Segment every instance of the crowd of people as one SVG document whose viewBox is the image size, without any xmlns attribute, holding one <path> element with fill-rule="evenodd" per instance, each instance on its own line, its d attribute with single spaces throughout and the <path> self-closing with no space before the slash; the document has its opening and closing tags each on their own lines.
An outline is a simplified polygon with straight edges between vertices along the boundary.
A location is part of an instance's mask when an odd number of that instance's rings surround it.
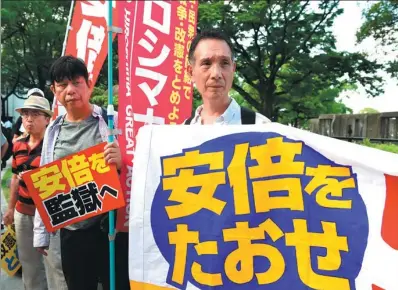
<svg viewBox="0 0 398 290">
<path fill-rule="evenodd" d="M 108 247 L 109 243 L 107 230 L 103 225 L 106 214 L 94 217 L 68 226 L 53 234 L 47 232 L 33 201 L 21 177 L 21 173 L 44 165 L 108 140 L 107 122 L 103 117 L 101 108 L 90 103 L 90 90 L 92 86 L 85 63 L 74 56 L 63 56 L 56 60 L 50 68 L 50 88 L 55 98 L 66 108 L 66 113 L 51 121 L 53 113 L 49 103 L 40 89 L 29 90 L 27 99 L 22 107 L 15 109 L 20 115 L 21 123 L 18 128 L 24 128 L 15 133 L 13 144 L 11 192 L 7 211 L 3 218 L 6 225 L 15 224 L 19 255 L 23 270 L 22 275 L 25 289 L 32 290 L 48 289 L 91 290 L 97 289 L 99 282 L 104 289 L 109 289 L 109 260 Z M 234 77 L 236 65 L 234 59 L 232 43 L 219 31 L 209 30 L 196 35 L 190 47 L 188 72 L 202 97 L 203 103 L 191 118 L 185 121 L 185 125 L 210 125 L 264 124 L 270 122 L 265 116 L 250 110 L 242 108 L 229 94 Z M 128 266 L 128 250 L 128 237 L 128 233 L 117 233 L 115 242 L 116 254 L 116 290 L 129 289 Z M 123 165 L 118 141 L 106 144 L 104 152 L 105 160 L 119 169 Z M 115 127 L 117 127 L 117 116 L 115 116 Z M 3 137 L 2 139 L 2 157 L 3 153 Z"/>
</svg>

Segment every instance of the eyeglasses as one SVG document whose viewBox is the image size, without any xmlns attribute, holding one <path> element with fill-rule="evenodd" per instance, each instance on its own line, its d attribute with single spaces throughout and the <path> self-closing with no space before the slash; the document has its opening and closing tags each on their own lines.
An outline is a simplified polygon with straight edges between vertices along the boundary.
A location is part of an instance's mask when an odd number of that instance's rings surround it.
<svg viewBox="0 0 398 290">
<path fill-rule="evenodd" d="M 21 114 L 22 118 L 28 118 L 30 115 L 32 118 L 36 118 L 40 116 L 44 116 L 46 115 L 42 113 L 39 111 L 33 110 L 31 111 L 21 111 Z"/>
</svg>

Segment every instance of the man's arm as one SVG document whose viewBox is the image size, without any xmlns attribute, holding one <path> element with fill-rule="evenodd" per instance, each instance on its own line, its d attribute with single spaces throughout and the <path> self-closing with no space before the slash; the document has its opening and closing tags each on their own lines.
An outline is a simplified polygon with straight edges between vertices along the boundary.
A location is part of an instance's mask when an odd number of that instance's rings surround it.
<svg viewBox="0 0 398 290">
<path fill-rule="evenodd" d="M 33 245 L 37 251 L 44 255 L 48 255 L 45 250 L 48 249 L 50 242 L 50 235 L 46 229 L 45 226 L 37 209 L 36 209 L 34 218 L 33 239 Z M 47 127 L 43 140 L 42 152 L 40 162 L 40 167 L 48 163 L 47 157 L 48 137 L 48 129 Z"/>
<path fill-rule="evenodd" d="M 50 242 L 50 235 L 47 231 L 45 227 L 44 223 L 37 209 L 36 208 L 34 219 L 34 223 L 33 234 L 34 232 L 33 241 L 33 245 L 36 250 L 42 254 L 46 256 L 47 256 L 47 254 L 46 250 L 48 249 Z"/>
<path fill-rule="evenodd" d="M 9 225 L 13 224 L 14 220 L 14 216 L 15 206 L 17 202 L 18 198 L 18 194 L 19 180 L 17 174 L 13 174 L 11 180 L 10 195 L 10 199 L 8 204 L 8 208 L 3 218 L 4 222 L 5 225 Z"/>
</svg>

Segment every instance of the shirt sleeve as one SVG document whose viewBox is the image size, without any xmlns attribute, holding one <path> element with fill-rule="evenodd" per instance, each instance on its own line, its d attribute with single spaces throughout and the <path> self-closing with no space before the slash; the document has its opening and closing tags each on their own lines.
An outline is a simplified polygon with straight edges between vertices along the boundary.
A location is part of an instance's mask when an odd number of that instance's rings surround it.
<svg viewBox="0 0 398 290">
<path fill-rule="evenodd" d="M 36 209 L 34 218 L 33 239 L 33 245 L 35 248 L 44 247 L 49 247 L 50 243 L 50 234 L 46 229 L 43 221 L 37 209 Z M 48 136 L 48 132 L 49 128 L 47 128 L 43 139 L 42 153 L 40 162 L 40 166 L 42 166 L 48 163 L 47 156 Z"/>
<path fill-rule="evenodd" d="M 48 247 L 50 243 L 50 235 L 47 231 L 45 227 L 44 223 L 37 209 L 36 208 L 34 219 L 34 226 L 33 230 L 34 234 L 33 241 L 33 245 L 35 248 L 44 247 Z"/>
</svg>

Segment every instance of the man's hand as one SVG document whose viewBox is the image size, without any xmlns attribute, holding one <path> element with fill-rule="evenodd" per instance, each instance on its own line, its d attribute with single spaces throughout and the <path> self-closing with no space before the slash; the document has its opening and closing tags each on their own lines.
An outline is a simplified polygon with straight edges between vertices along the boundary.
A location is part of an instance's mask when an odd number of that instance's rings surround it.
<svg viewBox="0 0 398 290">
<path fill-rule="evenodd" d="M 4 225 L 7 226 L 12 225 L 14 222 L 14 209 L 8 209 L 4 215 L 3 217 Z"/>
<path fill-rule="evenodd" d="M 119 145 L 115 142 L 113 142 L 107 144 L 104 149 L 104 155 L 105 161 L 109 164 L 115 164 L 118 170 L 120 170 L 122 165 L 121 154 Z"/>
<path fill-rule="evenodd" d="M 17 177 L 19 181 L 23 181 L 22 176 L 24 174 L 32 170 L 27 170 L 23 172 L 20 172 L 17 176 Z"/>
<path fill-rule="evenodd" d="M 43 255 L 46 256 L 48 255 L 46 251 L 47 249 L 48 251 L 48 247 L 40 247 L 36 248 L 37 251 Z"/>
</svg>

